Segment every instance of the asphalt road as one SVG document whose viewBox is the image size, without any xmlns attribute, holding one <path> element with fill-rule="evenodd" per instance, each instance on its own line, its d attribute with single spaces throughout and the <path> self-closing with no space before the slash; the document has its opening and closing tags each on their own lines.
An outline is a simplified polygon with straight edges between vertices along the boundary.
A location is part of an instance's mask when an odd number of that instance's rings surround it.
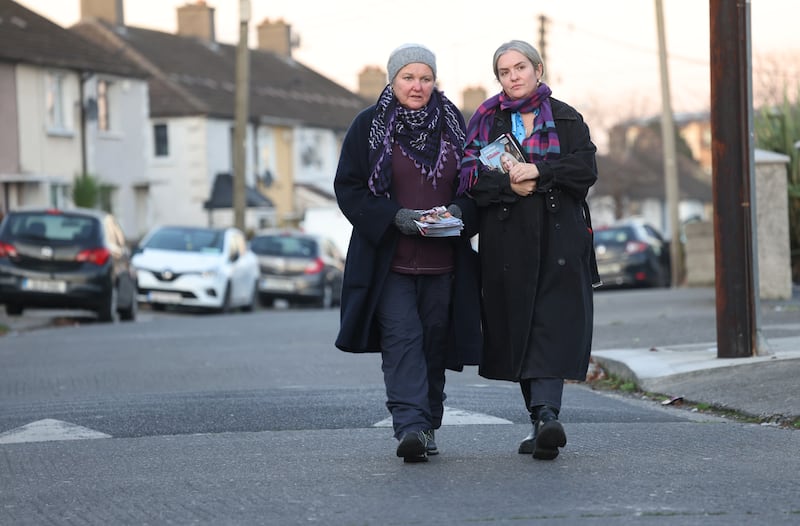
<svg viewBox="0 0 800 526">
<path fill-rule="evenodd" d="M 483 380 L 472 369 L 449 375 L 446 425 L 436 434 L 442 453 L 425 464 L 406 465 L 394 456 L 395 443 L 387 426 L 378 356 L 344 354 L 332 346 L 338 320 L 337 311 L 280 309 L 228 315 L 141 312 L 137 323 L 105 325 L 77 317 L 74 324 L 9 334 L 0 339 L 0 524 L 531 524 L 797 524 L 800 515 L 799 434 L 792 430 L 738 423 L 591 389 L 583 384 L 567 384 L 562 415 L 570 442 L 556 462 L 541 462 L 516 453 L 516 445 L 529 429 L 516 384 Z M 694 342 L 714 340 L 714 307 L 701 292 L 693 303 L 698 310 L 671 308 L 673 291 L 606 292 L 596 294 L 595 348 L 612 348 Z M 791 326 L 792 313 L 778 310 L 765 316 L 766 325 L 780 332 Z M 60 439 L 35 443 L 44 427 Z M 106 438 L 77 440 L 92 433 Z"/>
</svg>

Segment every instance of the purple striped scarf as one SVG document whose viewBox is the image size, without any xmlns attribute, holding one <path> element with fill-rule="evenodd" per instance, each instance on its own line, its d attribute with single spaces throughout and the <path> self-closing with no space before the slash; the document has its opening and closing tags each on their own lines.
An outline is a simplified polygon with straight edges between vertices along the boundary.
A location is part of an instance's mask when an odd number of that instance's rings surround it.
<svg viewBox="0 0 800 526">
<path fill-rule="evenodd" d="M 533 133 L 523 141 L 522 146 L 528 162 L 557 158 L 560 154 L 560 146 L 549 98 L 552 92 L 546 84 L 541 83 L 528 99 L 511 100 L 502 92 L 488 99 L 480 105 L 470 120 L 466 135 L 466 146 L 460 169 L 458 195 L 462 195 L 474 185 L 477 180 L 480 164 L 479 157 L 480 149 L 490 143 L 494 138 L 489 137 L 495 113 L 501 110 L 511 110 L 512 112 L 529 113 L 540 109 L 534 120 Z"/>
</svg>

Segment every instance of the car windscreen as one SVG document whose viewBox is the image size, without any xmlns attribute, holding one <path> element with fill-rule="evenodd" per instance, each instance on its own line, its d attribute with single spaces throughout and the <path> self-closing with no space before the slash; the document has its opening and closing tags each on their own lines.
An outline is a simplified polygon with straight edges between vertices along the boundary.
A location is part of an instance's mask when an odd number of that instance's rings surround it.
<svg viewBox="0 0 800 526">
<path fill-rule="evenodd" d="M 279 236 L 259 236 L 252 239 L 250 245 L 252 251 L 257 254 L 262 255 L 292 257 L 315 257 L 317 250 L 317 244 L 314 239 L 301 237 Z"/>
<path fill-rule="evenodd" d="M 224 232 L 219 230 L 163 228 L 156 231 L 146 242 L 142 247 L 146 249 L 156 249 L 189 252 L 214 253 L 222 253 L 224 242 Z"/>
<path fill-rule="evenodd" d="M 66 213 L 54 213 L 32 212 L 30 213 L 16 213 L 9 215 L 7 224 L 5 228 L 5 233 L 13 238 L 32 241 L 63 243 L 94 244 L 98 242 L 99 220 L 93 217 Z"/>
</svg>

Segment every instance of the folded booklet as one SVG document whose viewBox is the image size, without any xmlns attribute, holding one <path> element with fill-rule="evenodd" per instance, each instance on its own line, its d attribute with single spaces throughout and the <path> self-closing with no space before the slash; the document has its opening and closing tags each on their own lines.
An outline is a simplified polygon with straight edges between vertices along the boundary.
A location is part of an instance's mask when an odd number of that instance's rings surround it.
<svg viewBox="0 0 800 526">
<path fill-rule="evenodd" d="M 519 149 L 516 142 L 510 133 L 504 133 L 489 144 L 481 149 L 479 157 L 482 163 L 488 168 L 507 173 L 514 164 L 521 162 L 525 162 L 525 157 Z"/>
<path fill-rule="evenodd" d="M 463 226 L 462 220 L 450 214 L 444 206 L 440 206 L 427 210 L 417 210 L 420 214 L 420 220 L 415 220 L 418 229 L 423 236 L 430 237 L 440 237 L 459 236 Z"/>
</svg>

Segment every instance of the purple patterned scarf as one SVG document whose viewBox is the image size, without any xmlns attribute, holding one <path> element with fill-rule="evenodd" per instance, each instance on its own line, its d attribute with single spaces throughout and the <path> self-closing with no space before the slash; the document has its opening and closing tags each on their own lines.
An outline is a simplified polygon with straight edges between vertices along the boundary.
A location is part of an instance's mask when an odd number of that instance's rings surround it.
<svg viewBox="0 0 800 526">
<path fill-rule="evenodd" d="M 488 99 L 476 110 L 467 127 L 466 146 L 460 169 L 458 195 L 461 195 L 471 188 L 477 180 L 480 162 L 479 157 L 480 149 L 488 144 L 494 139 L 489 137 L 495 113 L 501 110 L 511 110 L 512 112 L 529 113 L 540 109 L 534 120 L 533 133 L 523 141 L 522 146 L 529 162 L 546 159 L 552 159 L 560 156 L 560 144 L 556 130 L 550 101 L 551 89 L 541 82 L 531 96 L 525 99 L 511 100 L 502 92 Z"/>
<path fill-rule="evenodd" d="M 398 144 L 403 154 L 413 160 L 415 165 L 435 188 L 448 154 L 453 152 L 457 160 L 461 158 L 465 141 L 465 132 L 463 118 L 455 105 L 435 87 L 427 105 L 419 110 L 412 110 L 402 107 L 394 94 L 391 85 L 387 85 L 378 100 L 371 125 L 369 137 L 369 162 L 371 171 L 368 186 L 375 196 L 388 196 L 392 175 L 392 149 L 394 142 Z"/>
</svg>

